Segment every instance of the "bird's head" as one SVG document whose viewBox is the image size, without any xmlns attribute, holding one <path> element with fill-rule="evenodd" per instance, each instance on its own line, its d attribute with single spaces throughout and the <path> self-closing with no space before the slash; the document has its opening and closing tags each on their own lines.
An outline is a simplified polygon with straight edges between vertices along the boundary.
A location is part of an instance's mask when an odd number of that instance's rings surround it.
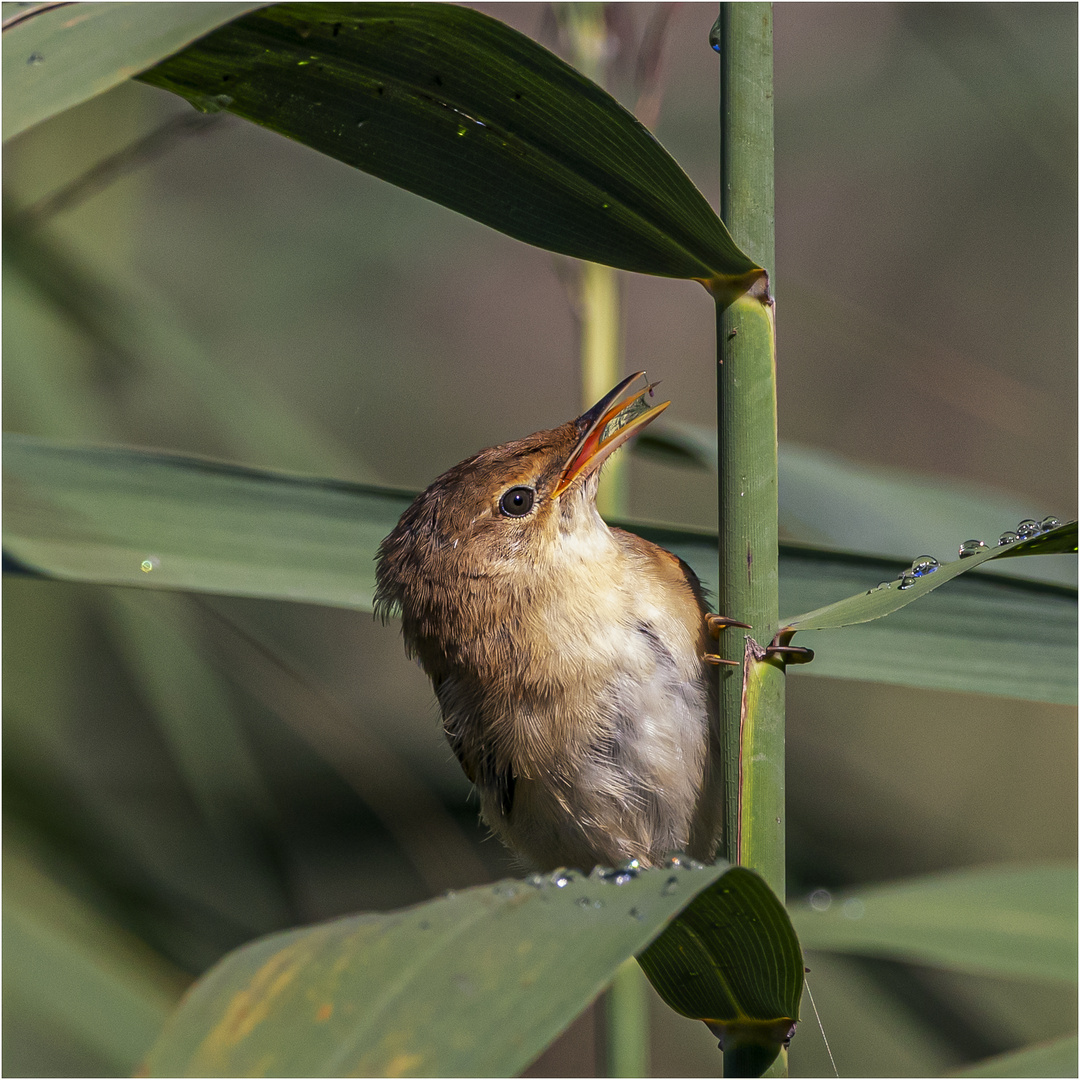
<svg viewBox="0 0 1080 1080">
<path fill-rule="evenodd" d="M 377 575 L 376 609 L 385 615 L 395 607 L 435 609 L 447 602 L 460 607 L 475 605 L 480 581 L 498 590 L 500 579 L 522 581 L 543 571 L 560 545 L 586 540 L 596 530 L 607 532 L 595 506 L 600 467 L 615 450 L 661 413 L 670 402 L 650 403 L 653 387 L 640 371 L 620 383 L 583 415 L 558 427 L 482 451 L 441 475 L 415 500 L 380 547 Z"/>
</svg>

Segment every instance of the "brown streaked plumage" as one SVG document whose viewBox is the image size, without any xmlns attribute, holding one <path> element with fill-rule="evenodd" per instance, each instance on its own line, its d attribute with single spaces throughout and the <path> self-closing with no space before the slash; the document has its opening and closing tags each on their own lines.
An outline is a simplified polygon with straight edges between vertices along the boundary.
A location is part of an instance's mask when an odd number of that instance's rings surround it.
<svg viewBox="0 0 1080 1080">
<path fill-rule="evenodd" d="M 376 607 L 382 615 L 400 609 L 406 648 L 431 678 L 452 748 L 481 796 L 483 818 L 512 850 L 539 868 L 610 866 L 635 857 L 648 866 L 675 849 L 709 861 L 714 855 L 719 830 L 712 782 L 718 776 L 716 678 L 702 657 L 710 651 L 707 612 L 698 578 L 684 562 L 648 541 L 604 523 L 594 506 L 600 465 L 609 454 L 668 405 L 647 406 L 638 372 L 577 420 L 480 453 L 444 473 L 411 505 L 379 550 Z"/>
</svg>

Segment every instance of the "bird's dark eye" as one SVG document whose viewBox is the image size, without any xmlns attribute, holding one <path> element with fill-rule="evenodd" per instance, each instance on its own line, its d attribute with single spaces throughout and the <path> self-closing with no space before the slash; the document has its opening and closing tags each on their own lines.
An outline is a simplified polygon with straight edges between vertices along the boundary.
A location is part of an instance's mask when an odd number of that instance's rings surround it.
<svg viewBox="0 0 1080 1080">
<path fill-rule="evenodd" d="M 524 486 L 517 486 L 508 490 L 502 495 L 499 505 L 503 514 L 513 517 L 523 517 L 532 509 L 534 502 L 534 490 Z"/>
</svg>

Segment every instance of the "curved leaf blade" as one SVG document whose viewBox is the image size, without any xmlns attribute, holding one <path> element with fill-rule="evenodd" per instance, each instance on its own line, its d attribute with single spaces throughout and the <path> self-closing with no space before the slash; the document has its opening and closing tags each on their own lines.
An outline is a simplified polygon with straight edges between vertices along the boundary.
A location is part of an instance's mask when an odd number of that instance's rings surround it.
<svg viewBox="0 0 1080 1080">
<path fill-rule="evenodd" d="M 1076 704 L 1077 606 L 1076 589 L 978 573 L 959 576 L 950 586 L 888 617 L 841 629 L 816 631 L 811 642 L 817 655 L 813 663 L 788 669 L 794 677 L 813 676 L 864 680 L 932 689 L 972 692 L 1064 704 Z M 894 576 L 897 562 L 792 545 L 781 548 L 781 602 L 785 610 L 815 608 L 831 598 Z"/>
<path fill-rule="evenodd" d="M 264 5 L 247 3 L 197 3 L 143 4 L 85 3 L 41 5 L 49 10 L 24 10 L 3 21 L 3 137 L 5 141 L 47 118 L 100 94 L 137 74 L 206 33 L 241 14 Z"/>
<path fill-rule="evenodd" d="M 744 867 L 735 867 L 697 897 L 659 938 L 639 955 L 639 961 L 656 990 L 669 1006 L 685 1016 L 705 1021 L 724 1043 L 726 1037 L 736 1032 L 743 1041 L 748 1036 L 777 1051 L 791 1035 L 798 1020 L 804 977 L 803 955 L 787 911 L 758 874 Z"/>
<path fill-rule="evenodd" d="M 700 279 L 714 289 L 743 291 L 763 272 L 738 248 L 703 196 L 647 129 L 599 87 L 527 37 L 476 10 L 442 3 L 286 3 L 253 13 L 223 27 L 139 77 L 144 81 L 181 95 L 204 107 L 223 108 L 482 222 L 522 241 L 569 255 L 653 275 Z"/>
<path fill-rule="evenodd" d="M 619 885 L 611 873 L 588 876 L 567 873 L 478 887 L 400 911 L 358 915 L 261 939 L 229 955 L 195 985 L 148 1056 L 149 1075 L 442 1076 L 511 1076 L 523 1069 L 610 981 L 621 962 L 645 946 L 698 891 L 720 878 L 726 867 L 675 867 L 642 872 Z"/>
<path fill-rule="evenodd" d="M 792 920 L 806 949 L 883 956 L 980 974 L 1074 982 L 1077 976 L 1076 866 L 1049 865 L 1029 868 L 991 867 L 960 870 L 892 884 L 869 886 L 816 902 L 791 905 Z"/>
<path fill-rule="evenodd" d="M 375 552 L 413 497 L 413 493 L 247 468 L 162 452 L 67 445 L 11 434 L 4 436 L 4 544 L 6 568 L 66 580 L 291 600 L 372 611 Z M 1076 701 L 1077 598 L 1075 589 L 968 574 L 923 603 L 848 631 L 823 631 L 815 663 L 792 669 L 794 674 L 852 678 L 1067 703 Z M 781 545 L 781 599 L 785 609 L 809 608 L 895 573 L 895 563 L 868 556 Z M 716 580 L 716 537 L 708 531 L 623 522 L 619 523 L 687 560 L 709 589 Z"/>
<path fill-rule="evenodd" d="M 1077 522 L 1073 521 L 1031 538 L 987 549 L 977 554 L 940 565 L 906 582 L 900 577 L 871 589 L 798 616 L 780 620 L 785 628 L 791 631 L 840 628 L 880 618 L 897 611 L 955 578 L 995 558 L 1042 554 L 1073 553 L 1077 551 Z"/>
</svg>

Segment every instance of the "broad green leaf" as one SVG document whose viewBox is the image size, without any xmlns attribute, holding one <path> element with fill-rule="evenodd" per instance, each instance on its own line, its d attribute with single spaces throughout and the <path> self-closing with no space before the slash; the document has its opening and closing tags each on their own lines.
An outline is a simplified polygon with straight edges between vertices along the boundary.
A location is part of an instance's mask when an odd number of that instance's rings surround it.
<svg viewBox="0 0 1080 1080">
<path fill-rule="evenodd" d="M 129 1075 L 156 1037 L 184 988 L 184 978 L 152 950 L 48 875 L 37 864 L 28 846 L 6 836 L 4 848 L 3 961 L 6 994 L 91 1048 L 120 1075 Z"/>
<path fill-rule="evenodd" d="M 167 453 L 71 446 L 7 434 L 4 441 L 4 552 L 25 570 L 67 580 L 292 600 L 371 611 L 375 552 L 413 496 L 407 492 L 256 470 Z M 889 618 L 849 630 L 817 633 L 815 663 L 791 669 L 793 673 L 852 678 L 1060 702 L 1076 701 L 1077 591 L 974 574 Z M 817 607 L 833 597 L 895 576 L 900 566 L 886 560 L 784 544 L 781 550 L 781 602 L 786 610 Z M 710 589 L 716 578 L 715 533 L 626 522 L 626 526 L 687 560 Z"/>
<path fill-rule="evenodd" d="M 700 890 L 723 876 L 726 867 L 675 866 L 628 875 L 597 871 L 590 877 L 564 872 L 527 881 L 504 880 L 395 912 L 363 914 L 264 938 L 230 954 L 195 985 L 148 1057 L 150 1075 L 435 1076 L 509 1076 L 518 1073 L 609 983 L 621 962 L 642 949 Z"/>
<path fill-rule="evenodd" d="M 781 623 L 788 630 L 832 629 L 870 621 L 893 613 L 957 577 L 994 558 L 1039 554 L 1073 553 L 1077 551 L 1077 525 L 1075 521 L 1045 531 L 1031 537 L 992 547 L 987 547 L 975 554 L 939 565 L 936 560 L 914 563 L 909 571 L 855 595 L 792 618 L 782 618 Z"/>
<path fill-rule="evenodd" d="M 247 3 L 168 3 L 83 3 L 75 4 L 28 5 L 9 15 L 5 4 L 3 31 L 3 137 L 5 141 L 35 124 L 118 85 L 227 21 L 263 5 Z"/>
<path fill-rule="evenodd" d="M 740 293 L 762 272 L 738 248 L 703 196 L 651 134 L 607 93 L 529 38 L 478 11 L 446 3 L 285 3 L 237 19 L 139 77 L 144 81 L 186 97 L 200 107 L 223 108 L 534 245 L 573 256 L 649 274 L 700 279 L 718 291 L 733 285 Z"/>
<path fill-rule="evenodd" d="M 1068 1077 L 1077 1075 L 1078 1051 L 1078 1039 L 1076 1035 L 1068 1035 L 1048 1042 L 1037 1044 L 990 1058 L 951 1072 L 949 1076 L 962 1077 Z"/>
<path fill-rule="evenodd" d="M 672 1009 L 692 1018 L 704 1020 L 725 1045 L 729 1034 L 744 1038 L 754 1031 L 763 1045 L 771 1048 L 770 1062 L 792 1033 L 799 1018 L 804 972 L 802 953 L 787 911 L 761 878 L 748 868 L 734 867 L 717 883 L 700 893 L 669 928 L 638 959 L 654 987 Z"/>
<path fill-rule="evenodd" d="M 780 529 L 787 540 L 846 551 L 864 551 L 906 560 L 925 552 L 941 560 L 950 558 L 964 540 L 978 537 L 992 545 L 1003 532 L 1025 518 L 1043 519 L 1048 511 L 1018 496 L 951 479 L 855 463 L 827 451 L 781 442 L 778 451 Z M 635 452 L 666 463 L 715 472 L 717 467 L 716 430 L 708 425 L 662 420 L 649 426 L 634 443 Z M 1077 560 L 1059 556 L 1008 564 L 991 564 L 985 571 L 1076 587 Z"/>
<path fill-rule="evenodd" d="M 789 668 L 789 674 L 864 680 L 933 689 L 973 692 L 1067 704 L 1076 703 L 1077 589 L 975 573 L 956 578 L 947 589 L 941 589 L 888 617 L 844 629 L 817 631 L 802 643 L 811 645 L 817 656 L 812 664 Z M 894 561 L 790 545 L 781 547 L 781 610 L 811 609 L 825 604 L 832 598 L 894 578 L 901 567 Z"/>
<path fill-rule="evenodd" d="M 6 435 L 5 440 L 5 504 L 11 530 L 6 551 L 19 561 L 64 579 L 296 600 L 371 610 L 374 590 L 374 552 L 412 498 L 406 493 L 224 465 L 193 457 L 119 449 L 78 450 L 25 437 Z"/>
<path fill-rule="evenodd" d="M 960 870 L 892 884 L 867 886 L 832 896 L 821 891 L 806 902 L 791 906 L 791 917 L 805 949 L 891 957 L 918 963 L 981 974 L 1075 982 L 1077 975 L 1077 871 L 1075 866 L 1051 865 L 1027 868 L 993 867 Z"/>
</svg>

